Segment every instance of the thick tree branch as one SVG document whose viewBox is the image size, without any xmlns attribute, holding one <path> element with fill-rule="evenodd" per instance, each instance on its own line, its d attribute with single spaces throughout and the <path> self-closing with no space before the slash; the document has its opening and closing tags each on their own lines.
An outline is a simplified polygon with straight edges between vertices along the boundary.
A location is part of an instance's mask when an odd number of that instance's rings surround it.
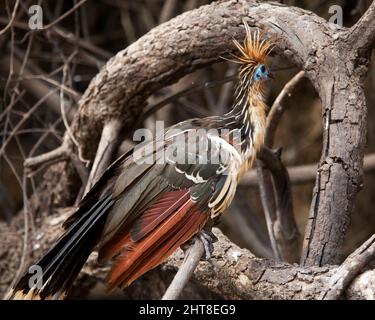
<svg viewBox="0 0 375 320">
<path fill-rule="evenodd" d="M 224 55 L 233 49 L 231 45 L 233 37 L 241 38 L 243 34 L 242 20 L 245 18 L 251 26 L 258 26 L 263 29 L 267 27 L 267 34 L 278 38 L 277 47 L 299 65 L 303 65 L 303 61 L 307 60 L 311 46 L 310 35 L 305 29 L 320 30 L 319 34 L 324 35 L 326 26 L 323 19 L 308 13 L 309 19 L 304 20 L 305 27 L 297 26 L 297 22 L 301 16 L 307 15 L 306 11 L 298 8 L 241 0 L 243 1 L 225 1 L 211 4 L 183 14 L 163 24 L 159 25 L 137 41 L 108 61 L 101 71 L 92 81 L 79 103 L 79 110 L 72 125 L 72 131 L 76 135 L 85 151 L 92 158 L 96 149 L 93 141 L 97 142 L 106 118 L 124 118 L 124 125 L 131 127 L 140 115 L 149 95 L 161 88 L 176 81 L 182 76 L 219 59 L 220 55 Z M 263 18 L 258 21 L 260 14 Z M 279 30 L 279 23 L 283 31 Z"/>
<path fill-rule="evenodd" d="M 375 1 L 373 1 L 369 8 L 356 24 L 349 30 L 348 41 L 353 44 L 356 50 L 364 50 L 364 51 L 372 49 L 375 45 Z"/>
<path fill-rule="evenodd" d="M 350 220 L 355 198 L 362 185 L 362 173 L 366 136 L 367 111 L 363 84 L 369 63 L 370 50 L 369 46 L 373 41 L 373 18 L 375 2 L 351 30 L 336 28 L 331 34 L 328 46 L 321 46 L 312 60 L 313 64 L 317 64 L 318 77 L 313 83 L 322 101 L 323 147 L 320 162 L 318 167 L 308 223 L 305 233 L 301 263 L 305 265 L 318 265 L 333 264 L 339 262 L 340 249 L 344 239 Z M 357 43 L 356 38 L 368 40 Z M 368 29 L 372 34 L 367 33 Z"/>
<path fill-rule="evenodd" d="M 212 262 L 201 262 L 198 266 L 194 274 L 195 279 L 215 292 L 219 293 L 228 298 L 237 299 L 319 299 L 329 285 L 329 281 L 338 269 L 336 266 L 316 267 L 300 267 L 287 264 L 273 262 L 269 260 L 256 258 L 247 250 L 241 249 L 229 241 L 218 229 L 214 229 L 215 234 L 219 240 L 215 244 L 215 248 Z M 359 286 L 360 278 L 367 276 L 367 272 L 365 272 L 348 288 L 346 298 L 350 299 L 351 297 L 360 298 L 368 297 L 369 292 L 361 292 Z M 181 263 L 184 255 L 180 252 L 172 256 L 166 264 L 168 267 L 173 266 L 178 267 Z M 369 290 L 374 293 L 374 286 Z"/>
<path fill-rule="evenodd" d="M 343 56 L 343 52 L 350 52 L 350 48 L 339 48 L 344 44 L 340 42 L 335 49 L 336 54 L 330 54 L 337 57 L 332 60 L 332 66 L 321 71 L 317 84 L 322 102 L 323 122 L 323 149 L 317 172 L 315 185 L 308 223 L 305 233 L 305 237 L 301 262 L 306 265 L 322 265 L 338 263 L 340 250 L 349 224 L 355 198 L 362 184 L 362 172 L 366 135 L 366 101 L 363 88 L 357 84 L 361 83 L 363 68 L 348 70 L 347 66 L 351 64 Z M 331 69 L 340 70 L 338 78 L 327 70 Z M 323 57 L 318 57 L 319 61 Z"/>
<path fill-rule="evenodd" d="M 192 281 L 198 283 L 202 286 L 223 297 L 235 299 L 320 299 L 330 286 L 330 280 L 340 269 L 336 266 L 314 267 L 301 267 L 284 263 L 278 263 L 271 260 L 258 258 L 245 249 L 241 249 L 224 236 L 219 229 L 214 228 L 213 232 L 218 237 L 218 241 L 214 243 L 214 250 L 212 258 L 208 261 L 200 261 L 193 275 Z M 0 295 L 4 294 L 18 267 L 18 255 L 22 249 L 22 235 L 13 227 L 0 223 L 0 243 L 4 244 L 0 249 L 0 256 L 4 257 L 0 262 Z M 77 283 L 77 287 L 81 287 L 80 298 L 85 298 L 84 293 L 88 294 L 94 287 L 97 295 L 105 297 L 105 289 L 104 280 L 109 270 L 109 266 L 99 266 L 96 261 L 96 256 L 94 253 L 83 269 Z M 40 228 L 43 236 L 33 240 L 31 245 L 32 251 L 28 263 L 33 261 L 50 247 L 61 233 L 61 224 L 71 212 L 59 213 L 49 217 Z M 369 284 L 375 284 L 374 272 L 370 270 L 359 275 L 354 279 L 345 292 L 345 297 L 349 299 L 364 299 L 375 295 L 375 286 Z M 177 271 L 185 259 L 183 251 L 179 250 L 161 266 L 161 270 Z M 140 285 L 149 288 L 151 275 L 156 278 L 158 276 L 153 272 L 138 280 Z M 144 290 L 142 296 L 137 295 L 137 298 L 158 298 L 149 290 Z M 133 291 L 138 287 L 136 282 L 128 291 Z"/>
</svg>

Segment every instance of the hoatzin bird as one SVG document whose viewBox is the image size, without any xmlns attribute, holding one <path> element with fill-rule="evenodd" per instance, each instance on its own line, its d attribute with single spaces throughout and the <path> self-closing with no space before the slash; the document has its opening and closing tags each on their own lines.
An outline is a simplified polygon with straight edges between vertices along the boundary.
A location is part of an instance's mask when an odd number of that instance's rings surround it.
<svg viewBox="0 0 375 320">
<path fill-rule="evenodd" d="M 142 163 L 134 160 L 134 149 L 123 155 L 111 165 L 81 201 L 78 208 L 64 224 L 65 232 L 53 247 L 37 264 L 42 270 L 42 279 L 34 284 L 30 284 L 31 274 L 25 274 L 9 293 L 8 298 L 17 299 L 55 299 L 65 297 L 74 280 L 92 251 L 98 248 L 100 260 L 113 259 L 113 266 L 107 278 L 109 289 L 127 286 L 146 272 L 160 264 L 178 248 L 194 236 L 199 236 L 204 242 L 208 256 L 213 246 L 206 242 L 211 236 L 203 228 L 227 208 L 233 199 L 238 181 L 245 172 L 252 166 L 256 154 L 263 142 L 266 122 L 266 106 L 264 99 L 266 81 L 272 76 L 264 61 L 272 49 L 271 41 L 262 40 L 259 32 L 251 33 L 249 28 L 245 23 L 246 35 L 243 45 L 234 40 L 235 45 L 239 51 L 234 60 L 240 64 L 238 84 L 235 93 L 235 101 L 231 111 L 224 115 L 193 119 L 181 122 L 165 130 L 161 137 L 157 138 L 142 151 L 153 159 Z M 176 150 L 170 153 L 165 151 L 178 139 L 177 153 L 181 154 L 185 161 L 176 161 Z M 200 131 L 197 139 L 187 139 L 190 133 Z M 216 130 L 219 134 L 213 134 L 211 129 Z M 205 146 L 198 150 L 197 144 Z"/>
</svg>

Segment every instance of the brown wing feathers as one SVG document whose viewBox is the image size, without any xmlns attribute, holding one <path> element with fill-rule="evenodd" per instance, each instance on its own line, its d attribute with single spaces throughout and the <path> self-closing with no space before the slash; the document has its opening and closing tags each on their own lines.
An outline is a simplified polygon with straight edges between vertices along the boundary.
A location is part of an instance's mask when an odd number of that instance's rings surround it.
<svg viewBox="0 0 375 320">
<path fill-rule="evenodd" d="M 110 288 L 120 285 L 127 286 L 144 273 L 158 265 L 175 250 L 181 245 L 189 239 L 203 227 L 209 216 L 207 213 L 197 210 L 196 205 L 190 199 L 190 192 L 187 190 L 178 190 L 165 193 L 159 200 L 149 207 L 135 223 L 121 242 L 115 242 L 112 247 L 107 247 L 105 256 L 110 257 L 118 255 L 116 262 L 108 278 Z"/>
<path fill-rule="evenodd" d="M 125 221 L 124 225 L 117 232 L 100 250 L 100 260 L 107 259 L 114 257 L 121 251 L 125 245 L 129 245 L 131 241 L 135 242 L 138 241 L 151 231 L 169 215 L 173 213 L 178 207 L 186 202 L 190 197 L 188 190 L 175 191 L 167 192 L 163 194 L 141 214 L 141 216 L 134 221 Z"/>
<path fill-rule="evenodd" d="M 180 190 L 167 192 L 157 201 L 146 210 L 139 219 L 135 222 L 130 231 L 131 237 L 134 242 L 141 240 L 145 236 L 170 215 L 178 209 L 183 205 L 190 200 L 190 191 L 187 189 L 184 190 Z"/>
</svg>

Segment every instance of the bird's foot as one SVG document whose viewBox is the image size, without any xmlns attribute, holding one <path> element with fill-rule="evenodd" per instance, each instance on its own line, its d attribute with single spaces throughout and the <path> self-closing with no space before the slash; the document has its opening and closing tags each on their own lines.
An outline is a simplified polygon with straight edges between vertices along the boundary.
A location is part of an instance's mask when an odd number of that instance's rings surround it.
<svg viewBox="0 0 375 320">
<path fill-rule="evenodd" d="M 216 236 L 210 231 L 205 230 L 201 230 L 199 234 L 198 233 L 198 237 L 203 244 L 204 245 L 205 253 L 203 260 L 208 260 L 211 258 L 214 248 L 213 243 L 217 241 L 218 240 Z"/>
</svg>

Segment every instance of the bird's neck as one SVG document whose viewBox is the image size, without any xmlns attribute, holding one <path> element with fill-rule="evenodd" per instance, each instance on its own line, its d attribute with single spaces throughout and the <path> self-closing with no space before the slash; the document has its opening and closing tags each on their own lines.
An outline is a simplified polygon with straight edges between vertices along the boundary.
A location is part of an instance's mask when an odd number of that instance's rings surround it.
<svg viewBox="0 0 375 320">
<path fill-rule="evenodd" d="M 257 94 L 250 94 L 248 97 L 248 107 L 249 115 L 247 119 L 253 128 L 253 132 L 251 134 L 253 143 L 253 148 L 255 149 L 255 153 L 259 151 L 264 142 L 266 127 L 266 115 L 267 107 L 264 101 L 264 97 L 263 93 L 259 91 Z"/>
<path fill-rule="evenodd" d="M 263 144 L 265 136 L 266 122 L 266 113 L 267 107 L 264 101 L 264 89 L 263 84 L 257 85 L 254 84 L 249 87 L 244 87 L 236 89 L 236 98 L 232 109 L 226 116 L 230 125 L 235 126 L 241 135 L 241 156 L 246 164 L 244 170 L 247 170 L 252 164 L 257 153 Z"/>
</svg>

